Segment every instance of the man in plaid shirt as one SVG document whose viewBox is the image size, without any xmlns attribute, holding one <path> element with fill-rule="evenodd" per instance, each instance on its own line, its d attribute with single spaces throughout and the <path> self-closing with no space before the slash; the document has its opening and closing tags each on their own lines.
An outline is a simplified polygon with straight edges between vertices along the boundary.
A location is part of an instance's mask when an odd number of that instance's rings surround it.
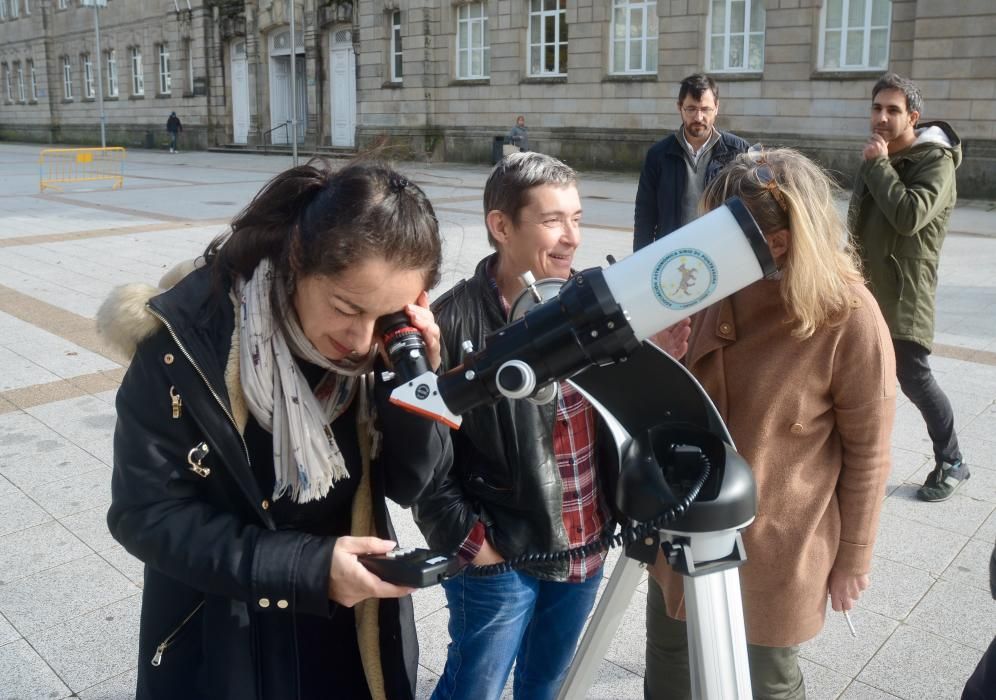
<svg viewBox="0 0 996 700">
<path fill-rule="evenodd" d="M 563 383 L 555 399 L 544 405 L 508 399 L 468 412 L 459 431 L 452 431 L 454 462 L 450 471 L 438 475 L 414 508 L 415 519 L 433 548 L 456 552 L 476 566 L 491 564 L 524 554 L 559 551 L 593 542 L 615 528 L 611 507 L 617 467 L 614 443 L 593 407 L 575 390 Z M 597 553 L 580 559 L 537 562 L 524 569 L 486 578 L 463 574 L 443 583 L 450 614 L 447 664 L 432 697 L 437 700 L 454 698 L 499 699 L 514 662 L 514 697 L 534 700 L 556 697 L 601 580 L 604 555 Z M 434 304 L 433 310 L 443 335 L 443 371 L 461 364 L 465 339 L 480 349 L 485 338 L 506 324 L 510 305 L 524 288 L 519 275 L 530 270 L 537 278 L 569 278 L 580 237 L 581 207 L 575 172 L 557 159 L 529 151 L 508 156 L 495 167 L 484 189 L 484 207 L 489 240 L 496 252 L 480 261 L 473 277 L 457 284 Z"/>
</svg>

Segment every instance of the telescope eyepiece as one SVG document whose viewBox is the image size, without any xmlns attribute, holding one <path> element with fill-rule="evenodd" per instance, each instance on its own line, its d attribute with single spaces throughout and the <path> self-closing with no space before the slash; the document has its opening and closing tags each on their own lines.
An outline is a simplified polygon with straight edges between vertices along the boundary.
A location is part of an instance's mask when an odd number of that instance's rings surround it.
<svg viewBox="0 0 996 700">
<path fill-rule="evenodd" d="M 499 368 L 496 378 L 498 390 L 505 396 L 512 399 L 526 398 L 532 394 L 536 387 L 536 376 L 532 367 L 520 360 L 511 360 L 506 362 Z"/>
<path fill-rule="evenodd" d="M 393 367 L 394 372 L 400 382 L 407 382 L 431 370 L 428 363 L 424 339 L 419 331 L 412 326 L 406 312 L 402 310 L 380 317 L 377 324 L 378 332 Z"/>
</svg>

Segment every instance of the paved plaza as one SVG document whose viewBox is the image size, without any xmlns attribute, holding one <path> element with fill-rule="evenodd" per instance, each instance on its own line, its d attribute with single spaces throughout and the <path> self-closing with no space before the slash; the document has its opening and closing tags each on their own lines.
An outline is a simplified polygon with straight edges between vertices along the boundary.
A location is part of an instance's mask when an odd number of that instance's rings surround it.
<svg viewBox="0 0 996 700">
<path fill-rule="evenodd" d="M 115 192 L 99 183 L 38 195 L 37 146 L 0 144 L 0 700 L 79 697 L 87 700 L 132 698 L 136 674 L 137 639 L 143 568 L 108 535 L 105 516 L 110 497 L 115 392 L 127 361 L 102 342 L 94 327 L 95 310 L 114 286 L 135 280 L 154 284 L 173 263 L 196 256 L 272 175 L 291 164 L 289 158 L 245 154 L 128 152 L 124 188 Z M 934 368 L 955 407 L 957 426 L 973 476 L 952 500 L 934 505 L 917 502 L 914 492 L 933 466 L 930 444 L 917 410 L 900 396 L 893 441 L 893 466 L 875 551 L 872 585 L 852 615 L 858 637 L 851 638 L 842 615 L 830 613 L 825 630 L 801 649 L 809 699 L 959 698 L 962 686 L 996 632 L 996 604 L 989 595 L 987 566 L 996 526 L 996 205 L 973 201 L 957 208 L 942 260 Z M 424 188 L 435 205 L 445 235 L 444 276 L 437 294 L 465 275 L 488 250 L 481 208 L 482 188 L 490 169 L 483 166 L 405 163 L 399 168 Z M 636 175 L 583 173 L 584 236 L 577 267 L 600 265 L 608 254 L 623 258 L 630 250 Z M 634 596 L 588 696 L 594 698 L 643 698 L 645 579 Z M 419 697 L 428 697 L 445 660 L 447 612 L 440 587 L 414 594 L 421 653 Z M 393 509 L 401 543 L 412 547 L 423 542 L 407 511 Z"/>
</svg>

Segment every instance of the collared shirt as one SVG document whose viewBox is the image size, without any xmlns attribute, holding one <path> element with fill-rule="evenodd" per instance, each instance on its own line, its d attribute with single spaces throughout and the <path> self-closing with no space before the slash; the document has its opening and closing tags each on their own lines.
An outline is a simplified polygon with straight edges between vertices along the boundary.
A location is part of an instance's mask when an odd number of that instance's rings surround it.
<svg viewBox="0 0 996 700">
<path fill-rule="evenodd" d="M 721 138 L 719 132 L 714 128 L 710 136 L 698 150 L 693 149 L 685 137 L 684 126 L 678 132 L 678 139 L 684 151 L 685 173 L 685 181 L 682 192 L 680 221 L 682 226 L 698 218 L 699 212 L 699 201 L 704 191 L 707 171 L 712 158 L 712 151 Z"/>
<path fill-rule="evenodd" d="M 562 483 L 563 495 L 562 515 L 569 548 L 590 544 L 600 538 L 609 519 L 609 514 L 598 479 L 596 448 L 596 419 L 595 410 L 582 394 L 566 383 L 561 383 L 557 399 L 558 405 L 553 434 L 553 448 Z M 598 574 L 604 562 L 605 552 L 596 552 L 582 559 L 572 559 L 569 566 L 567 582 L 582 582 Z M 484 523 L 478 521 L 459 549 L 459 553 L 465 560 L 471 560 L 478 554 L 485 539 Z M 493 275 L 493 270 L 489 270 L 489 282 L 507 315 L 510 305 L 501 294 Z"/>
<path fill-rule="evenodd" d="M 691 160 L 693 165 L 697 167 L 699 158 L 705 153 L 710 150 L 713 145 L 720 140 L 720 135 L 718 131 L 714 127 L 709 137 L 697 150 L 690 144 L 685 135 L 684 127 L 682 126 L 678 133 L 680 141 Z"/>
</svg>

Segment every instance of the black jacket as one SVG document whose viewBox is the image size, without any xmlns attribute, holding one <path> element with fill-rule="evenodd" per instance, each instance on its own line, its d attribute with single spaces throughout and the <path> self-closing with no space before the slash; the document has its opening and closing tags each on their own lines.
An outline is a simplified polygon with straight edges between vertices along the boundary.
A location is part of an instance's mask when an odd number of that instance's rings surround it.
<svg viewBox="0 0 996 700">
<path fill-rule="evenodd" d="M 298 698 L 297 618 L 306 615 L 330 617 L 338 607 L 328 599 L 327 588 L 334 537 L 322 537 L 295 530 L 277 530 L 250 466 L 249 457 L 235 416 L 244 415 L 233 404 L 231 387 L 238 387 L 231 360 L 234 308 L 226 293 L 212 294 L 208 268 L 190 274 L 174 288 L 143 303 L 135 294 L 107 302 L 100 312 L 102 326 L 117 313 L 116 322 L 146 327 L 135 334 L 140 343 L 116 398 L 118 419 L 114 440 L 114 468 L 108 524 L 113 536 L 146 565 L 139 645 L 137 698 L 270 700 Z M 385 425 L 384 453 L 370 470 L 374 529 L 379 536 L 392 537 L 380 472 L 404 447 L 407 461 L 431 469 L 450 458 L 448 435 L 422 419 L 404 415 L 392 417 L 398 424 Z M 368 646 L 379 650 L 388 699 L 414 697 L 417 646 L 410 598 L 379 601 L 379 630 L 373 627 Z M 189 468 L 188 453 L 203 440 L 210 449 L 200 466 L 211 470 L 202 477 Z M 403 503 L 418 494 L 402 492 L 408 482 L 394 480 L 392 497 Z M 181 398 L 179 417 L 173 414 L 171 396 Z M 166 644 L 158 666 L 151 661 L 162 644 Z M 142 311 L 154 315 L 160 324 L 141 319 Z M 241 389 L 237 389 L 235 405 L 244 406 Z"/>
<path fill-rule="evenodd" d="M 567 549 L 568 541 L 563 522 L 563 488 L 553 448 L 553 430 L 557 404 L 553 402 L 538 406 L 526 400 L 503 399 L 492 405 L 477 408 L 464 415 L 461 429 L 451 432 L 454 456 L 451 470 L 440 471 L 413 508 L 416 520 L 433 549 L 455 552 L 479 519 L 485 524 L 488 540 L 505 559 L 529 552 L 546 552 Z M 461 342 L 469 338 L 477 349 L 483 347 L 485 337 L 508 324 L 503 310 L 487 278 L 488 257 L 479 263 L 473 278 L 459 282 L 432 306 L 442 333 L 443 370 L 462 363 Z M 612 505 L 618 465 L 615 445 L 603 423 L 599 421 L 597 452 L 601 487 L 607 504 Z M 566 560 L 533 565 L 525 571 L 543 579 L 564 580 L 569 572 Z"/>
<path fill-rule="evenodd" d="M 641 173 L 635 203 L 634 239 L 633 247 L 635 251 L 672 232 L 686 223 L 681 221 L 682 205 L 687 174 L 683 149 L 676 132 L 656 143 L 648 150 Z M 721 169 L 740 153 L 744 153 L 750 147 L 746 141 L 728 132 L 719 132 L 720 138 L 712 148 L 711 157 L 706 169 L 705 182 L 709 183 Z"/>
<path fill-rule="evenodd" d="M 178 117 L 171 115 L 167 121 L 166 130 L 169 132 L 178 132 L 182 131 L 182 125 Z"/>
</svg>

